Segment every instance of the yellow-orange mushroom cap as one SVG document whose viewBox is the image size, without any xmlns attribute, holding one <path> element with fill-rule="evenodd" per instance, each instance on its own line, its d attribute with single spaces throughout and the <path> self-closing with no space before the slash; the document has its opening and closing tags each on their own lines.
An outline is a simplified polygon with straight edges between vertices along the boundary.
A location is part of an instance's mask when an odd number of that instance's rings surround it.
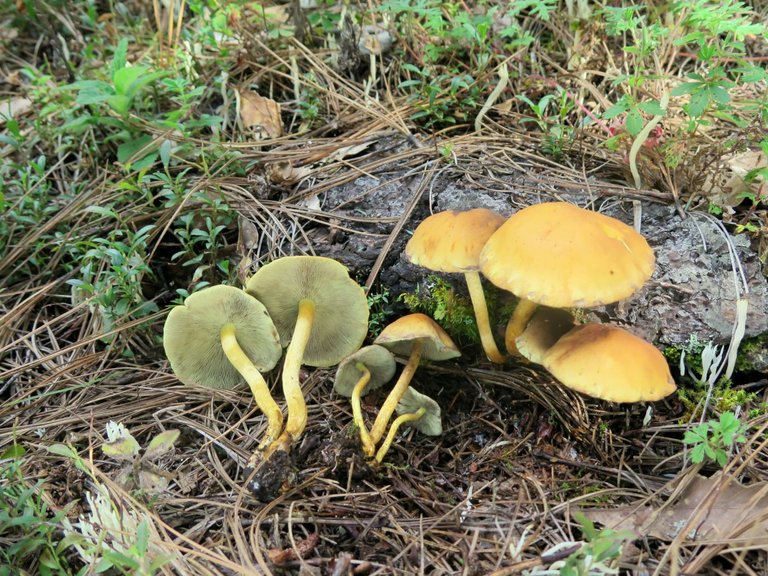
<svg viewBox="0 0 768 576">
<path fill-rule="evenodd" d="M 631 227 L 616 219 L 562 201 L 529 206 L 512 215 L 489 239 L 480 255 L 480 271 L 494 284 L 534 303 L 554 307 L 592 307 L 615 302 L 628 297 L 641 287 L 653 274 L 655 262 L 654 253 L 645 239 Z"/>
<path fill-rule="evenodd" d="M 504 217 L 489 209 L 478 208 L 460 212 L 450 211 L 435 213 L 421 222 L 406 246 L 405 255 L 412 263 L 434 271 L 464 274 L 475 315 L 482 345 L 489 359 L 497 363 L 503 363 L 505 358 L 496 345 L 490 324 L 486 302 L 479 274 L 480 256 L 482 249 L 489 238 L 505 221 Z"/>
<path fill-rule="evenodd" d="M 601 324 L 587 324 L 574 328 L 562 337 L 547 351 L 542 360 L 543 366 L 565 386 L 594 397 L 615 402 L 638 402 L 659 400 L 673 393 L 676 387 L 665 358 L 660 351 L 651 344 L 616 326 Z"/>
</svg>

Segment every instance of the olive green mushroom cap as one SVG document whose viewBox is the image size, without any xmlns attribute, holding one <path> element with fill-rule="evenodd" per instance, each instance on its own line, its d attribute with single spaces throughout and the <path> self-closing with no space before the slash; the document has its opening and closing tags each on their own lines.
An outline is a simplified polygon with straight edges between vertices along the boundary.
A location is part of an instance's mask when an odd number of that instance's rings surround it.
<svg viewBox="0 0 768 576">
<path fill-rule="evenodd" d="M 357 368 L 358 363 L 362 363 L 370 371 L 370 380 L 361 394 L 362 397 L 369 392 L 378 388 L 391 380 L 396 370 L 396 362 L 391 352 L 379 345 L 370 345 L 362 348 L 346 357 L 338 366 L 333 390 L 344 396 L 351 397 L 354 387 L 364 374 Z"/>
<path fill-rule="evenodd" d="M 461 353 L 446 332 L 431 318 L 421 313 L 414 313 L 400 318 L 386 326 L 374 342 L 388 349 L 396 355 L 408 358 L 415 343 L 421 339 L 423 348 L 420 357 L 427 360 L 438 361 L 459 357 Z"/>
<path fill-rule="evenodd" d="M 542 365 L 565 386 L 591 396 L 615 402 L 638 402 L 659 400 L 673 393 L 676 387 L 665 358 L 660 351 L 651 344 L 616 326 L 601 324 L 587 324 L 574 328 L 561 338 L 544 355 Z"/>
<path fill-rule="evenodd" d="M 465 211 L 446 211 L 433 214 L 419 224 L 405 248 L 405 254 L 408 260 L 414 264 L 436 271 L 451 273 L 471 271 L 479 268 L 480 254 L 489 237 L 505 222 L 505 218 L 494 211 L 484 208 L 478 208 Z"/>
<path fill-rule="evenodd" d="M 646 240 L 631 227 L 614 218 L 564 202 L 552 202 L 530 206 L 515 213 L 490 237 L 480 256 L 480 271 L 495 285 L 537 304 L 555 307 L 591 307 L 615 302 L 628 297 L 641 287 L 654 273 L 655 255 Z"/>
<path fill-rule="evenodd" d="M 282 354 L 278 333 L 265 307 L 257 299 L 240 289 L 231 286 L 219 285 L 204 289 L 187 297 L 183 305 L 172 308 L 164 324 L 163 343 L 166 355 L 175 374 L 184 384 L 202 386 L 207 388 L 232 389 L 244 382 L 240 375 L 230 362 L 222 349 L 220 332 L 223 325 L 234 323 L 236 340 L 258 371 L 267 371 L 273 368 Z"/>
<path fill-rule="evenodd" d="M 515 339 L 516 348 L 522 356 L 534 363 L 541 364 L 545 354 L 559 339 L 574 327 L 574 318 L 567 310 L 547 307 L 539 307 L 531 318 L 522 334 Z"/>
<path fill-rule="evenodd" d="M 364 290 L 349 275 L 345 267 L 333 259 L 314 256 L 292 256 L 278 259 L 260 268 L 246 283 L 246 291 L 262 302 L 269 312 L 278 331 L 283 346 L 287 346 L 294 331 L 300 300 L 311 300 L 315 305 L 315 315 L 309 340 L 301 363 L 312 366 L 324 367 L 333 365 L 360 347 L 367 333 L 369 310 Z"/>
<path fill-rule="evenodd" d="M 438 436 L 442 434 L 441 411 L 439 404 L 434 400 L 428 396 L 417 391 L 413 387 L 409 387 L 400 400 L 396 408 L 397 414 L 403 414 L 414 413 L 422 407 L 427 411 L 419 419 L 409 422 L 408 424 L 424 434 L 430 436 Z"/>
</svg>

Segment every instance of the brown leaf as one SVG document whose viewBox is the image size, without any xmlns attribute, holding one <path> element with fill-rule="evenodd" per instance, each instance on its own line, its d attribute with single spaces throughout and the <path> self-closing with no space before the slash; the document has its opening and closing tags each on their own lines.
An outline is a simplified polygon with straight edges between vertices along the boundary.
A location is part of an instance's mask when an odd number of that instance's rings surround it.
<svg viewBox="0 0 768 576">
<path fill-rule="evenodd" d="M 654 516 L 655 509 L 650 506 L 626 506 L 608 509 L 589 509 L 581 511 L 591 520 L 617 530 L 628 529 L 640 534 L 671 542 L 687 525 L 700 505 L 705 507 L 697 523 L 688 527 L 687 540 L 692 541 L 738 539 L 755 545 L 758 541 L 768 546 L 768 482 L 758 482 L 746 486 L 734 481 L 724 483 L 720 472 L 709 478 L 698 475 L 693 478 L 676 499 Z M 714 495 L 708 500 L 714 490 Z"/>
<path fill-rule="evenodd" d="M 15 97 L 9 100 L 0 101 L 0 126 L 2 126 L 6 123 L 7 119 L 16 119 L 30 111 L 32 108 L 32 101 L 24 97 Z"/>
<path fill-rule="evenodd" d="M 261 96 L 253 91 L 243 89 L 239 90 L 240 100 L 240 115 L 244 127 L 249 128 L 254 128 L 260 138 L 277 138 L 283 134 L 283 128 L 280 113 L 280 105 L 273 100 Z"/>
<path fill-rule="evenodd" d="M 290 161 L 281 161 L 268 164 L 264 169 L 271 183 L 278 185 L 290 185 L 295 183 L 307 176 L 311 172 L 311 168 L 305 166 L 299 167 L 294 167 Z"/>
<path fill-rule="evenodd" d="M 319 533 L 311 533 L 304 539 L 297 542 L 295 548 L 275 549 L 270 549 L 267 553 L 269 560 L 277 566 L 280 566 L 296 560 L 300 557 L 305 558 L 314 550 L 319 540 Z"/>
</svg>

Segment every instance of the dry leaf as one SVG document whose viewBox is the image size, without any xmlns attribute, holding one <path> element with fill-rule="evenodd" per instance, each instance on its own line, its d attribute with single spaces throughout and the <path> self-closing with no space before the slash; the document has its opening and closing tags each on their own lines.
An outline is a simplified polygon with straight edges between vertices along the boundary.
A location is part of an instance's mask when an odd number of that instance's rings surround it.
<svg viewBox="0 0 768 576">
<path fill-rule="evenodd" d="M 305 558 L 314 550 L 319 540 L 319 533 L 311 533 L 304 539 L 296 542 L 296 548 L 274 549 L 270 549 L 267 554 L 271 562 L 277 566 L 280 566 L 296 560 L 300 557 Z"/>
<path fill-rule="evenodd" d="M 369 141 L 361 144 L 346 146 L 338 148 L 326 157 L 325 162 L 331 162 L 341 160 L 348 157 L 356 155 L 370 147 L 374 141 Z"/>
<path fill-rule="evenodd" d="M 252 90 L 239 90 L 240 100 L 240 115 L 244 127 L 254 129 L 261 139 L 268 138 L 277 138 L 281 136 L 283 132 L 282 122 L 280 112 L 280 105 L 273 100 L 261 96 Z"/>
<path fill-rule="evenodd" d="M 608 509 L 587 509 L 581 511 L 591 520 L 617 530 L 627 529 L 642 535 L 668 541 L 675 539 L 695 513 L 698 506 L 703 504 L 712 491 L 716 492 L 714 498 L 708 503 L 697 524 L 689 527 L 690 532 L 686 538 L 691 541 L 739 539 L 753 544 L 768 545 L 768 482 L 759 482 L 746 486 L 734 481 L 723 485 L 721 472 L 709 478 L 698 475 L 693 478 L 676 500 L 664 508 L 658 515 L 654 517 L 655 509 L 650 506 L 626 506 Z"/>
<path fill-rule="evenodd" d="M 733 213 L 733 207 L 742 203 L 744 199 L 743 193 L 750 192 L 756 195 L 768 193 L 768 184 L 763 178 L 759 177 L 749 184 L 744 179 L 750 171 L 768 166 L 768 157 L 760 151 L 748 150 L 748 151 L 723 158 L 724 164 L 719 172 L 714 175 L 708 175 L 704 183 L 703 188 L 709 201 L 722 208 L 726 209 L 728 213 Z"/>
<path fill-rule="evenodd" d="M 17 97 L 0 102 L 0 126 L 5 125 L 7 119 L 16 119 L 30 111 L 32 108 L 32 101 L 24 97 Z"/>
<path fill-rule="evenodd" d="M 282 161 L 268 164 L 264 169 L 271 183 L 278 185 L 292 185 L 304 178 L 311 173 L 311 168 L 305 166 L 299 167 L 294 167 L 290 161 Z"/>
</svg>

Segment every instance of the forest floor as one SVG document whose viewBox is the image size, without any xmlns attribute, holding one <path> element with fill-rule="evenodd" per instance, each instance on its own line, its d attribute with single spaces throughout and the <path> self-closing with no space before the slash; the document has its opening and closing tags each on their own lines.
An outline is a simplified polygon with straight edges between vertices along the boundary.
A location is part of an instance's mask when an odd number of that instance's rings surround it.
<svg viewBox="0 0 768 576">
<path fill-rule="evenodd" d="M 0 562 L 1 574 L 467 574 L 765 574 L 768 569 L 768 393 L 766 256 L 768 252 L 768 71 L 767 8 L 729 2 L 666 3 L 638 8 L 547 2 L 480 3 L 399 2 L 314 6 L 194 1 L 177 3 L 6 2 L 0 39 Z M 414 382 L 442 408 L 443 434 L 435 438 L 402 431 L 382 466 L 372 467 L 361 455 L 348 399 L 333 392 L 334 369 L 305 368 L 301 376 L 310 418 L 289 465 L 293 480 L 275 499 L 262 504 L 246 489 L 249 460 L 266 426 L 247 389 L 227 391 L 186 387 L 175 377 L 162 350 L 162 327 L 169 308 L 209 284 L 241 285 L 261 264 L 291 254 L 317 254 L 341 261 L 369 295 L 371 339 L 390 321 L 414 309 L 434 315 L 462 348 L 461 358 L 420 367 Z M 477 341 L 461 277 L 429 273 L 406 262 L 401 252 L 412 231 L 430 212 L 485 206 L 508 216 L 528 204 L 565 199 L 632 222 L 638 213 L 659 265 L 644 291 L 621 305 L 594 310 L 594 319 L 621 324 L 657 344 L 667 357 L 679 391 L 654 404 L 609 404 L 569 391 L 538 366 L 513 359 L 501 366 L 488 362 Z M 498 337 L 515 299 L 487 284 Z M 143 451 L 103 452 L 118 423 L 134 437 Z M 151 439 L 166 430 L 180 431 L 175 441 L 147 453 Z M 364 416 L 373 419 L 384 397 L 382 391 L 364 397 Z M 739 353 L 739 299 L 751 306 Z M 264 375 L 281 406 L 280 370 Z M 737 364 L 728 370 L 729 343 Z"/>
</svg>

